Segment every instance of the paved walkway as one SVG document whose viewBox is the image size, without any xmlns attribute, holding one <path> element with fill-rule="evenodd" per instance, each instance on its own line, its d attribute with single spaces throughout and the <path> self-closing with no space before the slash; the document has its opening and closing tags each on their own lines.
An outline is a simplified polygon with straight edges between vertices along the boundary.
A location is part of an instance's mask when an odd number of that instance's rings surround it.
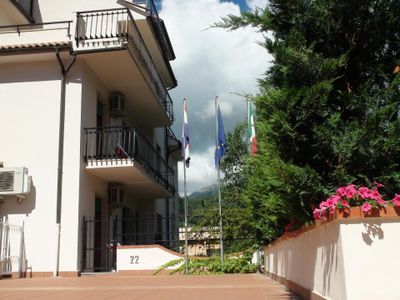
<svg viewBox="0 0 400 300">
<path fill-rule="evenodd" d="M 164 299 L 183 300 L 228 300 L 289 299 L 293 300 L 300 299 L 289 292 L 281 285 L 262 275 L 251 274 L 246 275 L 174 276 L 163 275 L 159 276 L 124 276 L 106 275 L 84 276 L 77 278 L 41 278 L 19 279 L 6 279 L 0 280 L 0 299 L 13 300 L 17 299 L 42 300 L 50 299 L 63 300 L 86 299 L 84 300 L 117 299 L 160 300 Z"/>
</svg>

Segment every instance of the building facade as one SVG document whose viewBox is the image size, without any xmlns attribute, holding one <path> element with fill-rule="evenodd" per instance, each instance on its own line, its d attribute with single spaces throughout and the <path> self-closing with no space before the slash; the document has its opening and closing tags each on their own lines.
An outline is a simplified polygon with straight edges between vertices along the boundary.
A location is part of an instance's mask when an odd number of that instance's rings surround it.
<svg viewBox="0 0 400 300">
<path fill-rule="evenodd" d="M 175 57 L 163 20 L 159 18 L 153 1 L 77 0 L 2 0 L 0 5 L 0 159 L 5 167 L 0 169 L 0 215 L 4 222 L 23 226 L 24 235 L 21 244 L 19 269 L 34 274 L 79 274 L 86 271 L 110 271 L 115 265 L 115 245 L 163 243 L 167 247 L 173 246 L 170 241 L 178 240 L 178 227 L 177 162 L 180 158 L 180 144 L 170 128 L 173 121 L 173 104 L 168 91 L 177 85 L 170 63 Z M 14 167 L 27 167 L 30 180 L 30 191 L 24 195 L 4 194 L 4 173 Z"/>
</svg>

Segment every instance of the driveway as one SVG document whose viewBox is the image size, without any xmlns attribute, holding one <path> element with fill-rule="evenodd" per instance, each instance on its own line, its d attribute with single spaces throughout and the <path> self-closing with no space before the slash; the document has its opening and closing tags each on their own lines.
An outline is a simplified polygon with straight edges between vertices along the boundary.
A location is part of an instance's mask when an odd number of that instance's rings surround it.
<svg viewBox="0 0 400 300">
<path fill-rule="evenodd" d="M 214 275 L 204 276 L 200 275 L 184 276 L 170 276 L 166 275 L 154 276 L 124 276 L 109 274 L 111 275 L 86 275 L 74 278 L 39 278 L 17 279 L 6 279 L 0 280 L 0 299 L 17 299 L 42 300 L 49 299 L 64 300 L 83 299 L 87 300 L 94 299 L 130 299 L 151 300 L 155 299 L 192 300 L 216 300 L 226 299 L 230 300 L 287 299 L 300 299 L 287 291 L 285 287 L 265 276 L 256 274 L 242 275 Z"/>
</svg>

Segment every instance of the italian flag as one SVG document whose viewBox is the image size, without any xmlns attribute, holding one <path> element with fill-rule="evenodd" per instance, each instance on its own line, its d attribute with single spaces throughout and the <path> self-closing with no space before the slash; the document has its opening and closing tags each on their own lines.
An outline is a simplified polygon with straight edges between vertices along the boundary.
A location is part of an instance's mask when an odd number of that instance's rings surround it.
<svg viewBox="0 0 400 300">
<path fill-rule="evenodd" d="M 253 155 L 255 155 L 257 152 L 257 142 L 255 129 L 255 125 L 253 107 L 253 105 L 249 100 L 248 105 L 248 126 L 249 146 L 249 152 Z"/>
</svg>

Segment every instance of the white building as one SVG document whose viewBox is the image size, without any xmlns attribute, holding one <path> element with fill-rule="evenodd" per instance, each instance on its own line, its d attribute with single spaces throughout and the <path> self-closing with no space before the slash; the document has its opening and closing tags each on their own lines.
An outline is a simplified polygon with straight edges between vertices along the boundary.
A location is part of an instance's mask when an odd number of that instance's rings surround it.
<svg viewBox="0 0 400 300">
<path fill-rule="evenodd" d="M 0 215 L 6 223 L 24 226 L 20 268 L 37 275 L 76 275 L 86 271 L 108 271 L 113 268 L 115 255 L 111 247 L 113 243 L 126 244 L 148 244 L 164 241 L 164 246 L 173 246 L 167 241 L 178 240 L 177 162 L 180 158 L 180 144 L 170 129 L 173 120 L 172 101 L 167 91 L 177 84 L 169 62 L 175 57 L 164 23 L 158 16 L 153 1 L 93 0 L 0 0 L 0 161 L 4 162 L 4 168 L 0 168 Z M 6 194 L 8 173 L 14 167 L 27 167 L 31 181 L 31 190 L 24 198 Z"/>
</svg>

